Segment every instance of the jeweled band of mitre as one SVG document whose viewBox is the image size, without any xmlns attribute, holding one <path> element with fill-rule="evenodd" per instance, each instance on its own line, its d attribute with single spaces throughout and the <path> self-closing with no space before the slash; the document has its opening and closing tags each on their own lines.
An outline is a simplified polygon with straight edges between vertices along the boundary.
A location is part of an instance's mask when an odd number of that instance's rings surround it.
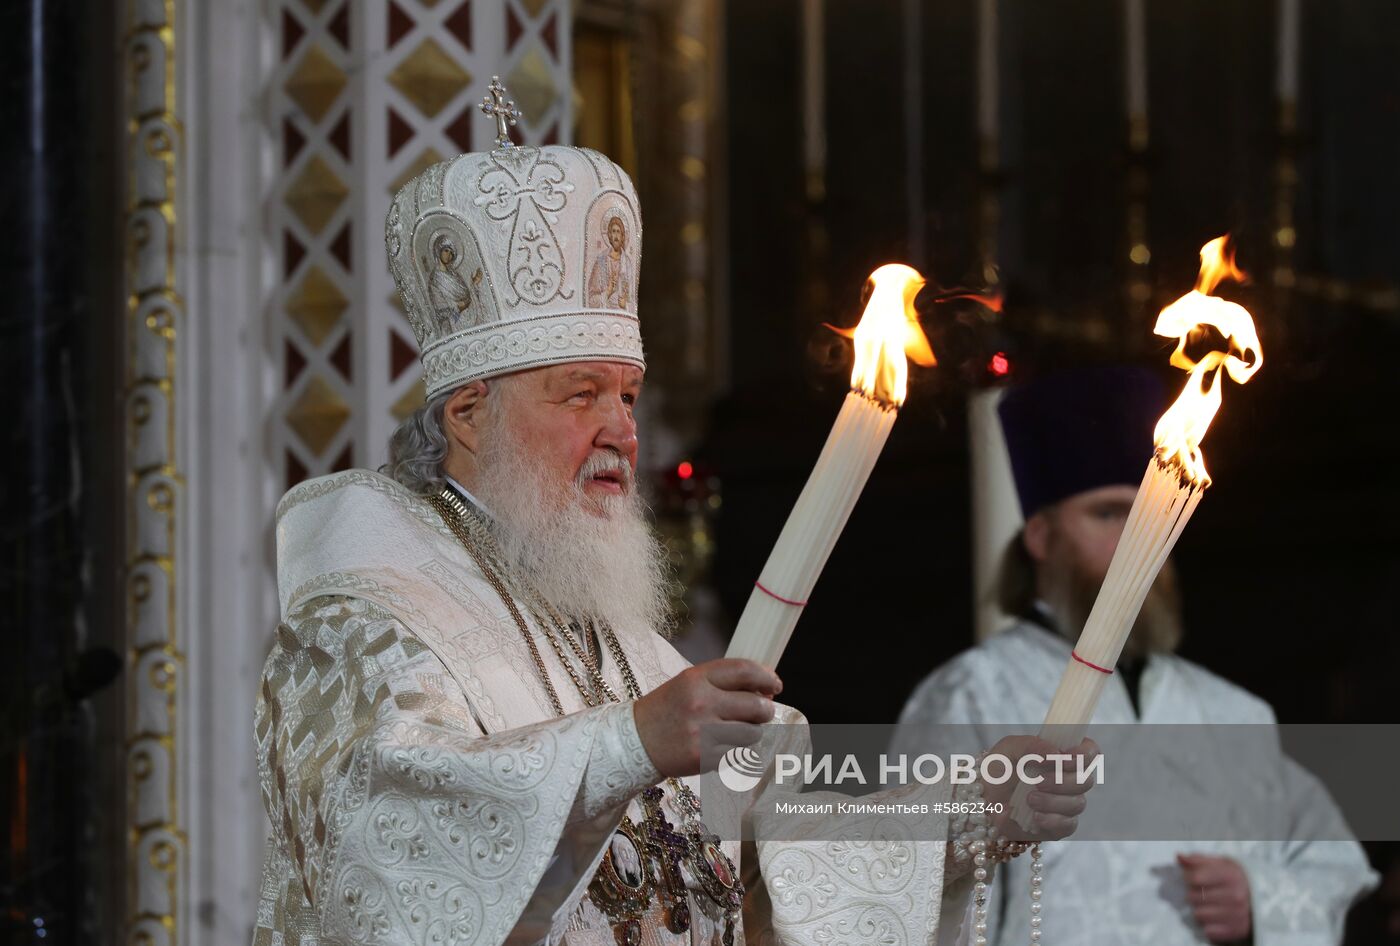
<svg viewBox="0 0 1400 946">
<path fill-rule="evenodd" d="M 636 298 L 641 245 L 641 217 L 635 190 L 627 174 L 605 156 L 589 149 L 561 146 L 503 148 L 485 153 L 469 153 L 430 167 L 398 192 L 386 220 L 386 245 L 390 268 L 421 350 L 428 398 L 471 381 L 550 364 L 593 360 L 620 361 L 644 367 Z"/>
</svg>

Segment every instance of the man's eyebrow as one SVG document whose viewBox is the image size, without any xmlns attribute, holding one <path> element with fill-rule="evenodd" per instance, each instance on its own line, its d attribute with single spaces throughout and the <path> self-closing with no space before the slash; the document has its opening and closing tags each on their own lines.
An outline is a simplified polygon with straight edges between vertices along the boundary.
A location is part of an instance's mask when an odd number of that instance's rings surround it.
<svg viewBox="0 0 1400 946">
<path fill-rule="evenodd" d="M 559 385 L 569 385 L 586 382 L 598 384 L 605 383 L 608 377 L 607 372 L 594 369 L 576 368 L 561 376 L 557 376 L 552 384 Z M 639 373 L 632 377 L 624 377 L 621 383 L 624 388 L 639 388 L 643 387 L 645 375 Z"/>
</svg>

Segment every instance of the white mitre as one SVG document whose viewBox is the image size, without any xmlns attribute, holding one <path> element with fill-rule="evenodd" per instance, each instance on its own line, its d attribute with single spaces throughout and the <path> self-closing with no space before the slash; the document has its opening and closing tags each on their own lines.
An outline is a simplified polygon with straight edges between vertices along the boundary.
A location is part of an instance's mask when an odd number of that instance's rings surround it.
<svg viewBox="0 0 1400 946">
<path fill-rule="evenodd" d="M 619 361 L 645 368 L 637 311 L 637 282 L 641 245 L 641 218 L 635 189 L 627 174 L 607 157 L 591 149 L 562 146 L 526 147 L 508 146 L 484 153 L 468 153 L 430 167 L 398 192 L 386 219 L 386 245 L 390 268 L 420 348 L 427 398 L 472 381 L 541 366 L 578 361 Z"/>
</svg>

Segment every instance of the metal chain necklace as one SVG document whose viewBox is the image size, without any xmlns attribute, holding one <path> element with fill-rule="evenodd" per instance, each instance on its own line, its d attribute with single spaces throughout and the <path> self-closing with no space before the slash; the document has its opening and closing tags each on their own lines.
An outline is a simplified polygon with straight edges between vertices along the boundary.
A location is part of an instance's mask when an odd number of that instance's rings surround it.
<svg viewBox="0 0 1400 946">
<path fill-rule="evenodd" d="M 565 622 L 563 618 L 551 609 L 550 611 L 552 618 L 560 629 L 570 648 L 586 666 L 598 667 L 601 661 L 600 638 L 591 621 L 581 624 L 577 622 Z"/>
<path fill-rule="evenodd" d="M 621 946 L 641 946 L 641 919 L 651 907 L 653 893 L 661 898 L 666 927 L 678 936 L 690 930 L 689 881 L 691 877 L 724 914 L 723 945 L 733 946 L 745 890 L 734 865 L 701 820 L 700 799 L 678 778 L 667 778 L 683 817 L 683 832 L 676 831 L 660 806 L 665 794 L 660 785 L 644 789 L 640 799 L 645 814 L 641 826 L 624 816 L 589 887 L 589 898 L 610 918 Z M 567 622 L 545 599 L 527 588 L 536 621 L 587 707 L 624 702 L 601 674 L 601 649 L 605 645 L 620 670 L 628 697 L 635 701 L 643 694 L 615 633 L 609 625 L 580 624 L 580 642 L 567 629 Z M 529 626 L 501 575 L 504 569 L 492 553 L 494 545 L 477 513 L 454 491 L 444 486 L 438 494 L 426 497 L 502 601 L 522 635 L 556 715 L 567 715 Z M 602 640 L 596 657 L 590 655 L 586 642 L 593 632 Z M 588 686 L 564 648 L 566 643 L 588 678 Z"/>
</svg>

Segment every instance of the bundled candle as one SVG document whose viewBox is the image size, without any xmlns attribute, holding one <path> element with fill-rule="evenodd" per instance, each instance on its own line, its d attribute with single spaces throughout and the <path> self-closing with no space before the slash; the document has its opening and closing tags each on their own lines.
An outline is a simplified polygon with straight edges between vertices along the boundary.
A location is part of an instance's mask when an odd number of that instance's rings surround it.
<svg viewBox="0 0 1400 946">
<path fill-rule="evenodd" d="M 870 276 L 871 291 L 861 320 L 852 334 L 856 355 L 850 389 L 820 456 L 781 533 L 742 613 L 726 657 L 752 659 L 772 669 L 778 663 L 806 602 L 868 478 L 890 432 L 907 390 L 907 357 L 924 366 L 936 361 L 918 324 L 912 302 L 925 282 L 918 272 L 902 264 L 886 264 Z"/>
<path fill-rule="evenodd" d="M 1196 288 L 1161 311 L 1154 330 L 1156 334 L 1179 339 L 1170 364 L 1190 372 L 1182 394 L 1160 419 L 1154 431 L 1155 452 L 1148 465 L 1105 578 L 1045 718 L 1041 736 L 1065 748 L 1079 744 L 1146 597 L 1210 482 L 1199 445 L 1222 402 L 1222 372 L 1242 385 L 1262 366 L 1262 352 L 1251 316 L 1242 306 L 1209 294 L 1225 279 L 1243 280 L 1228 251 L 1226 237 L 1210 241 L 1201 251 L 1202 264 Z M 1028 790 L 1023 784 L 1013 797 L 1013 817 L 1025 825 L 1024 797 Z M 1224 342 L 1196 358 L 1187 350 L 1209 344 L 1212 337 Z"/>
</svg>

